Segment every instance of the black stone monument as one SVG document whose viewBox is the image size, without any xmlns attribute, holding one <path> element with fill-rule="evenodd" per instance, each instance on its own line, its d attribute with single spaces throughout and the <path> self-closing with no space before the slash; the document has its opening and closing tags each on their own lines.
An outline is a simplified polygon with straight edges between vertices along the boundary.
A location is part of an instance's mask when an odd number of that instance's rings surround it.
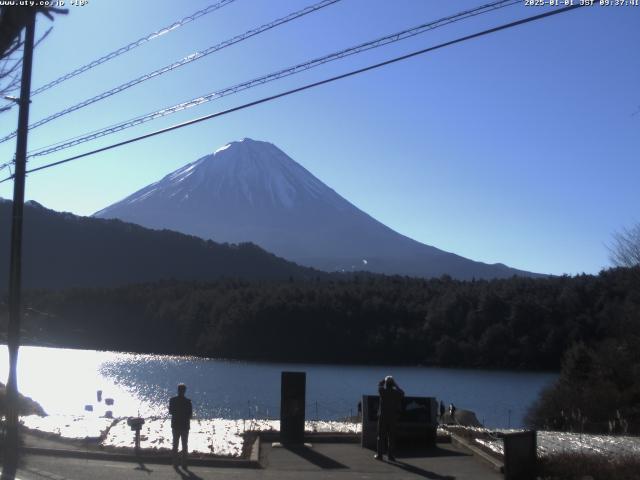
<svg viewBox="0 0 640 480">
<path fill-rule="evenodd" d="M 397 446 L 401 449 L 404 444 L 413 448 L 417 446 L 432 447 L 436 445 L 437 425 L 437 400 L 433 397 L 425 397 L 405 396 L 402 401 L 401 408 L 397 421 L 396 432 Z M 379 395 L 363 395 L 362 400 L 362 428 L 361 443 L 363 448 L 376 449 Z"/>
<path fill-rule="evenodd" d="M 281 401 L 280 424 L 280 439 L 282 443 L 293 444 L 302 444 L 304 440 L 306 385 L 306 372 L 282 372 L 281 381 Z"/>
</svg>

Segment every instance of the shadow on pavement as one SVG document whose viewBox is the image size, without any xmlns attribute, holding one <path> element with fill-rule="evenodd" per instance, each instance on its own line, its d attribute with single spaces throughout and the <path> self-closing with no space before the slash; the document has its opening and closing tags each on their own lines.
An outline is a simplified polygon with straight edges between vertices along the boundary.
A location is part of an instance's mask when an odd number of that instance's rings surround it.
<svg viewBox="0 0 640 480">
<path fill-rule="evenodd" d="M 437 480 L 455 480 L 455 476 L 444 476 L 400 461 L 395 461 L 393 462 L 389 462 L 389 464 L 397 467 L 408 472 L 428 479 Z"/>
<path fill-rule="evenodd" d="M 401 458 L 416 458 L 439 457 L 448 457 L 467 456 L 471 456 L 471 454 L 463 452 L 450 449 L 444 449 L 436 447 L 435 448 L 423 449 L 403 449 L 397 452 L 396 457 Z"/>
<path fill-rule="evenodd" d="M 137 460 L 138 466 L 134 468 L 137 470 L 143 471 L 149 474 L 153 472 L 153 470 L 148 469 L 144 463 L 140 460 Z"/>
<path fill-rule="evenodd" d="M 186 480 L 204 480 L 199 476 L 189 470 L 188 467 L 183 467 L 182 471 L 178 466 L 173 466 L 174 470 L 180 475 L 181 479 Z"/>
<path fill-rule="evenodd" d="M 287 446 L 286 449 L 322 469 L 348 469 L 349 467 L 322 454 L 307 447 L 301 446 Z"/>
</svg>

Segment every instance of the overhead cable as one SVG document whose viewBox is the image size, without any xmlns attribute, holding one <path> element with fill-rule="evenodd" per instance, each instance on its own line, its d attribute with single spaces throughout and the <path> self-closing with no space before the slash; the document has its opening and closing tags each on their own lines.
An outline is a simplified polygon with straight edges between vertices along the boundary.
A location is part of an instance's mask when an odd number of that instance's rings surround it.
<svg viewBox="0 0 640 480">
<path fill-rule="evenodd" d="M 114 95 L 143 82 L 172 71 L 178 68 L 205 57 L 223 49 L 281 25 L 316 11 L 340 1 L 341 0 L 322 0 L 320 2 L 294 12 L 284 17 L 275 20 L 200 51 L 197 51 L 179 60 L 154 71 L 140 76 L 111 89 L 94 96 L 33 123 L 29 127 L 30 130 L 36 128 L 62 116 L 78 110 L 82 108 Z M 0 139 L 0 144 L 16 136 L 16 131 Z"/>
<path fill-rule="evenodd" d="M 231 108 L 184 122 L 143 135 L 54 162 L 27 170 L 27 174 L 61 165 L 72 161 L 152 137 L 208 120 L 222 116 L 268 102 L 303 91 L 346 78 L 398 62 L 436 50 L 503 30 L 549 17 L 585 6 L 583 3 L 551 10 L 547 12 L 505 24 L 430 47 L 397 57 L 378 63 L 296 88 Z M 0 181 L 0 183 L 10 180 L 14 176 L 9 176 Z"/>
<path fill-rule="evenodd" d="M 501 0 L 437 20 L 401 31 L 302 63 L 247 81 L 165 108 L 119 123 L 36 150 L 29 154 L 29 158 L 45 155 L 65 149 L 108 135 L 184 110 L 273 81 L 320 66 L 320 65 L 392 43 L 400 41 L 437 28 L 497 9 L 520 3 L 520 0 Z"/>
<path fill-rule="evenodd" d="M 169 25 L 136 40 L 68 73 L 44 85 L 31 92 L 31 96 L 36 95 L 53 87 L 65 81 L 132 50 L 146 43 L 166 34 L 202 17 L 232 3 L 237 0 L 220 0 L 220 1 L 205 8 L 197 11 Z"/>
<path fill-rule="evenodd" d="M 2 163 L 1 165 L 0 163 L 0 171 L 4 170 L 5 168 L 9 168 L 15 163 L 12 159 L 12 161 Z"/>
<path fill-rule="evenodd" d="M 235 1 L 236 0 L 222 0 L 205 8 L 195 12 L 172 24 L 162 28 L 105 55 L 66 74 L 46 84 L 31 92 L 32 97 L 82 73 L 134 49 L 144 44 L 176 29 L 197 19 L 203 16 L 213 12 Z M 10 110 L 15 104 L 11 103 L 3 106 L 1 111 Z"/>
</svg>

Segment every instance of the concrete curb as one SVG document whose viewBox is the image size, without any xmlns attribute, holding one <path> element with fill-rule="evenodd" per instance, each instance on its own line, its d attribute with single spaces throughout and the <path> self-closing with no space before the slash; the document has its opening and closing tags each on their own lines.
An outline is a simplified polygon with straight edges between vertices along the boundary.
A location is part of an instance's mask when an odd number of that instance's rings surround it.
<svg viewBox="0 0 640 480">
<path fill-rule="evenodd" d="M 117 461 L 137 463 L 162 464 L 172 464 L 172 459 L 171 455 L 137 455 L 110 452 L 88 451 L 30 447 L 22 447 L 23 454 L 52 456 L 60 457 L 88 459 L 96 460 Z M 259 438 L 252 446 L 251 454 L 249 459 L 238 459 L 217 457 L 215 458 L 199 458 L 195 457 L 189 458 L 188 464 L 191 466 L 205 466 L 229 468 L 252 468 L 257 469 L 262 468 L 258 462 L 259 456 Z"/>
<path fill-rule="evenodd" d="M 492 456 L 473 445 L 465 439 L 453 433 L 449 432 L 452 443 L 456 445 L 460 446 L 468 450 L 475 456 L 479 457 L 480 460 L 487 464 L 496 471 L 500 473 L 504 473 L 504 467 L 503 463 Z"/>
<path fill-rule="evenodd" d="M 304 442 L 312 443 L 360 443 L 360 435 L 358 434 L 335 433 L 305 432 L 304 438 Z M 280 442 L 280 432 L 266 431 L 268 432 L 260 432 L 259 437 L 265 442 Z"/>
<path fill-rule="evenodd" d="M 260 466 L 259 462 L 260 460 L 260 447 L 261 441 L 260 436 L 257 436 L 255 440 L 252 445 L 250 456 L 249 460 L 256 463 L 256 465 Z"/>
</svg>

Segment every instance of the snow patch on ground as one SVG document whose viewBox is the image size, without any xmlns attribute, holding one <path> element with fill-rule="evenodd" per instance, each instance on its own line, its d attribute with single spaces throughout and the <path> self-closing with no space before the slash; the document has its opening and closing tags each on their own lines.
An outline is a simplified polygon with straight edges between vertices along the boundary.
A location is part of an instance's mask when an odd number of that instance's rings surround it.
<svg viewBox="0 0 640 480">
<path fill-rule="evenodd" d="M 561 453 L 590 453 L 610 456 L 615 455 L 640 455 L 640 437 L 609 435 L 602 435 L 547 431 L 537 431 L 537 447 L 539 455 L 546 456 Z M 475 432 L 482 437 L 490 436 L 494 438 L 475 438 L 474 441 L 500 455 L 504 455 L 504 444 L 500 434 L 518 432 L 523 430 L 489 430 L 481 428 L 467 428 L 466 431 Z"/>
<path fill-rule="evenodd" d="M 43 417 L 36 415 L 24 416 L 20 418 L 20 422 L 26 427 L 32 430 L 60 435 L 61 437 L 71 439 L 98 439 L 111 425 L 114 420 L 109 418 L 80 415 L 50 415 Z"/>
<path fill-rule="evenodd" d="M 241 457 L 245 432 L 262 432 L 279 431 L 280 424 L 279 420 L 259 419 L 192 419 L 189 439 L 189 452 L 234 457 Z M 21 417 L 21 423 L 30 429 L 59 435 L 64 438 L 75 439 L 99 439 L 104 437 L 100 444 L 107 447 L 134 448 L 134 433 L 128 425 L 126 418 L 115 419 L 87 416 L 55 416 L 41 417 L 33 415 Z M 172 450 L 172 434 L 170 418 L 147 418 L 141 430 L 140 445 L 142 449 L 153 450 Z M 348 422 L 324 421 L 306 421 L 305 430 L 309 432 L 326 433 L 343 433 L 352 434 L 360 432 L 360 424 Z"/>
</svg>

